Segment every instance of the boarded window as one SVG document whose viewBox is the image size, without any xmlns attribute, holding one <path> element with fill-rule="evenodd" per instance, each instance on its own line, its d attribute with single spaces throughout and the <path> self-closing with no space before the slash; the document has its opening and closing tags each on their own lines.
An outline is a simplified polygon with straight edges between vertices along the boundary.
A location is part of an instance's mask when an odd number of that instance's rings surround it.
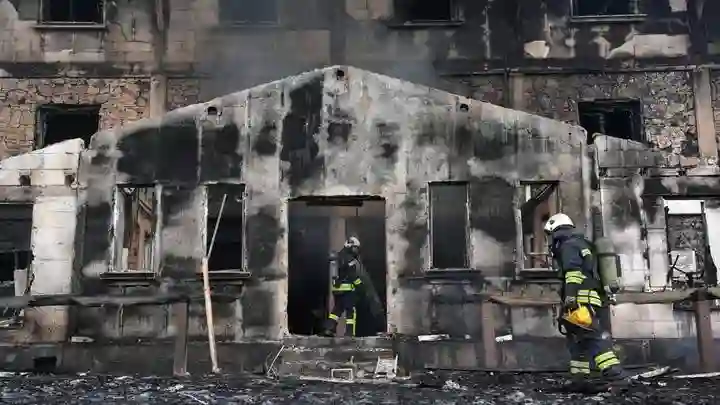
<svg viewBox="0 0 720 405">
<path fill-rule="evenodd" d="M 629 15 L 638 14 L 638 0 L 574 0 L 573 5 L 573 12 L 574 16 L 606 16 Z"/>
<path fill-rule="evenodd" d="M 120 186 L 117 191 L 115 209 L 116 209 L 115 230 L 116 238 L 121 239 L 117 243 L 117 261 L 116 270 L 121 271 L 131 271 L 154 272 L 156 268 L 155 263 L 156 238 L 159 221 L 159 199 L 156 185 L 148 186 Z"/>
<path fill-rule="evenodd" d="M 397 19 L 403 22 L 414 23 L 420 23 L 449 22 L 458 20 L 454 0 L 421 1 L 423 0 L 395 0 L 395 14 Z"/>
<path fill-rule="evenodd" d="M 272 24 L 277 22 L 278 16 L 277 0 L 264 0 L 260 1 L 254 0 L 219 0 L 219 17 L 220 21 L 226 24 Z"/>
<path fill-rule="evenodd" d="M 468 232 L 468 209 L 467 205 L 468 187 L 467 182 L 434 182 L 429 184 L 432 267 L 437 269 L 468 268 L 468 242 L 467 238 Z"/>
<path fill-rule="evenodd" d="M 521 185 L 524 196 L 524 202 L 521 208 L 524 258 L 523 269 L 528 270 L 547 270 L 552 268 L 552 264 L 549 259 L 549 249 L 544 230 L 544 224 L 550 217 L 560 211 L 559 195 L 557 182 L 528 182 Z"/>
<path fill-rule="evenodd" d="M 593 137 L 596 133 L 602 134 L 618 138 L 641 142 L 645 139 L 643 132 L 642 106 L 639 100 L 594 100 L 596 101 L 578 102 L 579 124 L 585 128 L 588 134 L 588 143 L 592 143 Z"/>
<path fill-rule="evenodd" d="M 215 184 L 207 186 L 208 201 L 207 206 L 206 240 L 207 250 L 210 254 L 208 262 L 208 271 L 232 270 L 237 271 L 244 271 L 244 185 L 238 184 Z M 215 241 L 210 252 L 210 247 L 215 233 Z M 217 223 L 217 233 L 215 231 Z"/>
<path fill-rule="evenodd" d="M 41 4 L 40 23 L 53 24 L 104 24 L 105 0 L 42 0 Z"/>
</svg>

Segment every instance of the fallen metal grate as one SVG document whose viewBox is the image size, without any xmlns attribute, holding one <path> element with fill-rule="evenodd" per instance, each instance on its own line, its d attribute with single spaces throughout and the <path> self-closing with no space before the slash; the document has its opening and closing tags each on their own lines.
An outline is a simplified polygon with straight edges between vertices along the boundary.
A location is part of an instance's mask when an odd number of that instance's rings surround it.
<svg viewBox="0 0 720 405">
<path fill-rule="evenodd" d="M 378 357 L 374 374 L 374 378 L 377 379 L 385 378 L 386 379 L 394 379 L 397 375 L 398 356 L 396 355 L 392 358 L 384 358 Z"/>
</svg>

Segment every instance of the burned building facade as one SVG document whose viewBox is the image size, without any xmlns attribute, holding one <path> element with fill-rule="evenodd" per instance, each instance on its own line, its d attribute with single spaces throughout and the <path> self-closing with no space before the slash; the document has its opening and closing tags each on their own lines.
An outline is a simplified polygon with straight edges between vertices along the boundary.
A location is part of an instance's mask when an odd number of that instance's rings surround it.
<svg viewBox="0 0 720 405">
<path fill-rule="evenodd" d="M 713 197 L 718 193 L 719 75 L 714 67 L 720 52 L 720 31 L 711 23 L 720 17 L 715 2 L 699 0 L 546 0 L 529 3 L 516 1 L 437 1 L 426 7 L 412 1 L 226 1 L 104 2 L 61 2 L 0 0 L 0 136 L 4 141 L 6 202 L 15 202 L 6 222 L 23 241 L 6 249 L 16 293 L 21 295 L 34 272 L 30 293 L 141 294 L 197 289 L 199 264 L 218 223 L 211 263 L 217 289 L 231 298 L 215 305 L 219 340 L 236 342 L 312 333 L 323 298 L 313 301 L 302 291 L 325 289 L 299 274 L 316 266 L 350 232 L 362 236 L 369 268 L 386 305 L 387 319 L 359 328 L 369 334 L 384 331 L 413 335 L 440 332 L 472 338 L 452 343 L 454 357 L 433 346 L 434 362 L 481 364 L 482 350 L 476 343 L 483 324 L 476 295 L 485 290 L 553 292 L 539 226 L 548 213 L 563 209 L 591 235 L 609 235 L 618 245 L 626 290 L 648 291 L 666 288 L 671 263 L 698 270 L 705 282 L 716 282 Z M 54 342 L 77 336 L 113 340 L 170 337 L 175 333 L 169 306 L 121 309 L 25 310 L 26 326 L 5 332 L 7 342 Z M 692 314 L 668 304 L 641 305 L 625 304 L 614 307 L 614 332 L 618 338 L 653 339 L 667 358 L 687 358 L 693 350 Z M 516 337 L 558 337 L 550 312 L 536 309 L 498 309 L 496 316 Z M 191 308 L 191 336 L 203 336 L 204 313 L 200 304 Z M 61 250 L 41 245 L 57 239 L 37 232 L 73 229 Z M 37 206 L 43 201 L 77 214 L 65 223 Z M 516 340 L 516 364 L 531 363 L 526 343 Z M 333 64 L 358 68 L 333 68 L 292 76 Z M 43 266 L 65 269 L 38 277 Z M 148 116 L 160 121 L 126 125 Z M 86 150 L 67 139 L 83 138 Z M 223 97 L 230 89 L 251 89 Z M 407 80 L 440 89 L 432 91 Z M 254 87 L 287 76 L 292 78 Z"/>
</svg>

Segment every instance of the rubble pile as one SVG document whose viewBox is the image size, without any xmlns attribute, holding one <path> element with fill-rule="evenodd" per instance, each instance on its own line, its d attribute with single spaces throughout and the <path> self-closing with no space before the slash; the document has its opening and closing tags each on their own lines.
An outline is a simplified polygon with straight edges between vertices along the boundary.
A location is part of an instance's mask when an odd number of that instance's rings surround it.
<svg viewBox="0 0 720 405">
<path fill-rule="evenodd" d="M 395 384 L 368 384 L 334 383 L 318 381 L 284 380 L 277 381 L 249 376 L 196 376 L 184 379 L 149 377 L 86 375 L 68 377 L 23 375 L 0 377 L 0 404 L 151 404 L 336 404 L 343 403 L 364 404 L 505 404 L 509 405 L 524 404 L 586 404 L 601 403 L 609 405 L 620 404 L 691 405 L 715 404 L 720 395 L 720 386 L 715 379 L 685 379 L 661 378 L 639 383 L 626 393 L 614 397 L 605 393 L 590 395 L 560 392 L 561 379 L 556 375 L 527 374 L 501 375 L 448 373 L 442 375 L 436 374 Z"/>
</svg>

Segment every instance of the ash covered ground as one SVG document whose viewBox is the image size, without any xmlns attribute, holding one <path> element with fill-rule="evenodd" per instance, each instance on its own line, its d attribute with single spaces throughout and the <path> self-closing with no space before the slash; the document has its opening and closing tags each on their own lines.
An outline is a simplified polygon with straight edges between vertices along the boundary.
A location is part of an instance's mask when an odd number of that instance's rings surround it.
<svg viewBox="0 0 720 405">
<path fill-rule="evenodd" d="M 481 404 L 615 404 L 696 405 L 720 403 L 720 385 L 717 380 L 685 380 L 657 379 L 639 383 L 624 394 L 613 396 L 606 394 L 585 395 L 557 392 L 562 379 L 557 376 L 530 374 L 513 375 L 456 374 L 433 377 L 436 381 L 443 381 L 441 388 L 415 386 L 314 382 L 291 380 L 274 381 L 250 376 L 194 377 L 183 379 L 148 377 L 86 375 L 74 376 L 43 376 L 29 375 L 0 378 L 0 403 L 5 404 L 265 404 Z"/>
</svg>

